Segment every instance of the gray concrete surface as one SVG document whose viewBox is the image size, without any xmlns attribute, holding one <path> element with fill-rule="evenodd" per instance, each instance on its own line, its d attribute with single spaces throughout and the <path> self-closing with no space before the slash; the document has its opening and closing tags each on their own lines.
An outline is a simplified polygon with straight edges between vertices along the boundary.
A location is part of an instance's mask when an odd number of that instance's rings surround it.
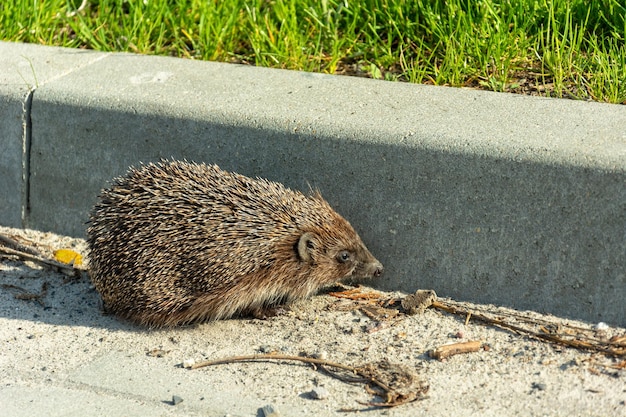
<svg viewBox="0 0 626 417">
<path fill-rule="evenodd" d="M 27 203 L 29 160 L 30 137 L 32 130 L 30 124 L 30 113 L 32 94 L 36 89 L 82 66 L 88 65 L 106 55 L 95 53 L 86 53 L 76 50 L 57 48 L 43 48 L 39 46 L 7 43 L 0 43 L 0 150 L 0 202 L 0 220 L 2 224 L 17 227 L 22 225 L 23 209 Z"/>
<path fill-rule="evenodd" d="M 263 417 L 259 410 L 270 403 L 285 417 L 311 416 L 320 417 L 363 415 L 371 417 L 459 416 L 588 417 L 626 416 L 626 370 L 619 366 L 625 357 L 610 358 L 599 354 L 556 346 L 478 322 L 475 315 L 469 320 L 428 308 L 424 314 L 384 319 L 385 315 L 366 316 L 349 300 L 323 295 L 293 305 L 285 314 L 265 320 L 243 318 L 219 321 L 181 328 L 148 331 L 100 312 L 98 295 L 86 276 L 72 279 L 32 263 L 3 257 L 0 263 L 0 411 L 1 417 L 64 416 L 144 416 Z M 426 399 L 389 409 L 366 406 L 362 403 L 382 401 L 367 393 L 363 385 L 343 382 L 302 363 L 275 362 L 237 363 L 190 370 L 178 366 L 185 360 L 219 359 L 230 356 L 255 354 L 262 350 L 290 355 L 325 355 L 328 360 L 357 367 L 383 360 L 408 366 L 429 388 Z M 626 335 L 626 328 L 609 327 L 595 332 L 590 324 L 491 306 L 465 305 L 473 311 L 511 321 L 509 314 L 526 317 L 547 327 L 584 334 L 594 340 Z M 85 255 L 86 247 L 84 240 L 0 226 L 0 233 L 24 238 L 48 257 L 57 248 L 70 248 Z M 427 352 L 446 343 L 479 341 L 489 348 L 439 361 L 429 357 Z M 39 300 L 25 299 L 17 288 L 37 295 L 46 282 L 48 291 Z M 311 399 L 310 392 L 318 386 L 328 390 L 328 397 L 322 400 Z M 175 406 L 171 401 L 174 394 L 184 400 Z M 384 299 L 402 294 L 384 294 Z"/>
<path fill-rule="evenodd" d="M 354 225 L 373 254 L 385 264 L 386 271 L 379 287 L 413 292 L 416 288 L 433 288 L 442 296 L 536 310 L 587 320 L 626 325 L 626 116 L 625 106 L 519 96 L 461 89 L 444 88 L 157 57 L 97 53 L 0 43 L 1 73 L 14 80 L 29 69 L 22 62 L 30 60 L 35 74 L 44 73 L 54 61 L 58 76 L 42 77 L 23 113 L 2 121 L 0 142 L 12 144 L 0 159 L 0 169 L 11 174 L 0 179 L 0 186 L 7 194 L 0 223 L 14 225 L 19 217 L 16 194 L 26 192 L 14 170 L 27 163 L 30 186 L 21 225 L 82 237 L 88 212 L 100 188 L 129 165 L 171 157 L 213 163 L 246 175 L 267 177 L 298 189 L 319 188 L 328 201 Z M 28 88 L 18 82 L 14 89 L 3 85 L 3 102 Z M 23 156 L 18 137 L 29 115 L 21 141 L 30 141 L 30 151 Z"/>
</svg>

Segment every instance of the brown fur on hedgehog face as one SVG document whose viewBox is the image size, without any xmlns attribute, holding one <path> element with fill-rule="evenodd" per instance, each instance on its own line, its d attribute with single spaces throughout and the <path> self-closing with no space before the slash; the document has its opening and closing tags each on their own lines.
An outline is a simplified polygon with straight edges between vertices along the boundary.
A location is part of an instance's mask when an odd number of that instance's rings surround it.
<svg viewBox="0 0 626 417">
<path fill-rule="evenodd" d="M 121 316 L 151 327 L 168 326 L 229 317 L 310 296 L 322 288 L 343 279 L 379 276 L 383 267 L 369 252 L 350 224 L 332 209 L 320 195 L 307 196 L 270 181 L 249 178 L 220 170 L 217 166 L 171 161 L 132 169 L 126 177 L 118 178 L 111 188 L 103 191 L 100 201 L 93 210 L 88 231 L 91 254 L 90 270 L 93 282 L 103 299 L 106 309 Z"/>
</svg>

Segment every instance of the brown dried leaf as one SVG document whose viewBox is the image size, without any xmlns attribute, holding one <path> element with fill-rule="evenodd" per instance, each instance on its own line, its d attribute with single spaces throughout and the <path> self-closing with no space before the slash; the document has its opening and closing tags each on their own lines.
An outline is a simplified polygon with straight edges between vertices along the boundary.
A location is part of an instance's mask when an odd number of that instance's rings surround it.
<svg viewBox="0 0 626 417">
<path fill-rule="evenodd" d="M 415 401 L 424 398 L 429 388 L 428 384 L 422 380 L 414 369 L 405 365 L 393 363 L 386 360 L 364 365 L 358 369 L 358 373 L 371 381 L 368 392 L 383 398 L 384 403 L 369 403 L 366 405 L 391 407 Z"/>
<path fill-rule="evenodd" d="M 437 298 L 436 293 L 432 290 L 419 290 L 412 294 L 407 296 L 401 301 L 401 305 L 407 314 L 411 315 L 418 314 L 422 314 L 426 308 L 430 307 Z"/>
</svg>

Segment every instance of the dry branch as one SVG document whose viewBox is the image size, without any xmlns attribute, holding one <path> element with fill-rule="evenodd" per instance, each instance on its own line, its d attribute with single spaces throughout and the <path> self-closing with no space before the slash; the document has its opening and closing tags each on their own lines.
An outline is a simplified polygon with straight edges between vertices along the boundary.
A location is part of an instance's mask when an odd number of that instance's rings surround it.
<svg viewBox="0 0 626 417">
<path fill-rule="evenodd" d="M 365 405 L 379 407 L 393 407 L 425 398 L 425 394 L 428 390 L 428 385 L 420 379 L 413 370 L 405 366 L 384 361 L 367 364 L 357 367 L 342 364 L 322 359 L 297 356 L 274 354 L 257 354 L 229 357 L 221 359 L 201 362 L 191 365 L 190 369 L 197 369 L 203 367 L 236 362 L 265 360 L 276 361 L 297 361 L 316 365 L 323 369 L 332 368 L 344 371 L 361 377 L 363 381 L 355 381 L 366 383 L 368 392 L 383 398 L 384 402 L 380 403 L 371 402 L 363 403 Z M 344 377 L 340 377 L 334 372 L 329 372 L 330 375 L 340 380 L 345 381 Z"/>
<path fill-rule="evenodd" d="M 626 347 L 618 342 L 619 337 L 606 341 L 590 336 L 591 330 L 573 326 L 557 325 L 546 320 L 537 320 L 519 313 L 511 315 L 513 319 L 525 322 L 530 327 L 536 327 L 539 331 L 520 325 L 514 324 L 504 319 L 481 313 L 476 309 L 466 307 L 451 301 L 438 300 L 433 302 L 432 307 L 443 311 L 462 316 L 467 316 L 471 314 L 472 319 L 536 339 L 579 349 L 598 352 L 613 356 L 626 356 Z"/>
<path fill-rule="evenodd" d="M 443 345 L 428 352 L 429 356 L 435 359 L 441 360 L 458 354 L 465 353 L 475 352 L 479 351 L 482 346 L 482 342 L 478 341 L 470 341 L 466 342 Z"/>
<path fill-rule="evenodd" d="M 23 250 L 23 248 L 15 249 L 5 246 L 0 246 L 0 254 L 16 257 L 23 260 L 34 262 L 41 265 L 54 268 L 69 276 L 79 276 L 82 269 L 73 265 L 61 263 L 51 259 L 44 258 L 43 255 L 37 255 L 34 249 L 27 251 Z M 6 243 L 8 238 L 6 236 L 0 235 L 0 241 Z"/>
</svg>

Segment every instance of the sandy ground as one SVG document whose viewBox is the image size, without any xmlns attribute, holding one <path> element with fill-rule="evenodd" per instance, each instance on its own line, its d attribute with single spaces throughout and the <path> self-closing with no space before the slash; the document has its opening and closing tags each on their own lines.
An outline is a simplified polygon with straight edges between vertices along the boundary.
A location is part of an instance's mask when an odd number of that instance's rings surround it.
<svg viewBox="0 0 626 417">
<path fill-rule="evenodd" d="M 625 360 L 549 344 L 504 330 L 436 310 L 381 323 L 352 307 L 353 303 L 325 294 L 295 305 L 283 315 L 264 320 L 242 318 L 166 330 L 146 330 L 102 314 L 99 305 L 99 297 L 86 276 L 74 280 L 52 269 L 0 255 L 0 413 L 4 416 L 96 416 L 264 416 L 263 407 L 270 404 L 283 416 L 313 415 L 320 416 L 364 414 L 371 416 L 450 416 L 626 416 L 626 370 L 618 365 Z M 217 359 L 233 355 L 246 355 L 271 352 L 289 355 L 314 355 L 355 367 L 384 360 L 408 366 L 429 388 L 425 399 L 387 409 L 362 404 L 382 400 L 366 391 L 363 384 L 340 381 L 306 364 L 268 361 L 227 364 L 191 370 L 179 366 L 185 360 Z M 1 234 L 26 237 L 49 256 L 53 249 L 70 248 L 86 255 L 85 241 L 48 234 L 0 227 Z M 429 358 L 428 351 L 444 344 L 478 340 L 489 346 L 476 352 L 457 355 L 441 361 Z M 590 329 L 594 324 L 542 316 L 550 321 Z M 40 294 L 44 282 L 48 289 L 40 299 L 29 299 L 28 294 Z M 608 334 L 626 334 L 624 329 L 608 328 Z M 313 399 L 315 390 L 326 398 Z"/>
</svg>

